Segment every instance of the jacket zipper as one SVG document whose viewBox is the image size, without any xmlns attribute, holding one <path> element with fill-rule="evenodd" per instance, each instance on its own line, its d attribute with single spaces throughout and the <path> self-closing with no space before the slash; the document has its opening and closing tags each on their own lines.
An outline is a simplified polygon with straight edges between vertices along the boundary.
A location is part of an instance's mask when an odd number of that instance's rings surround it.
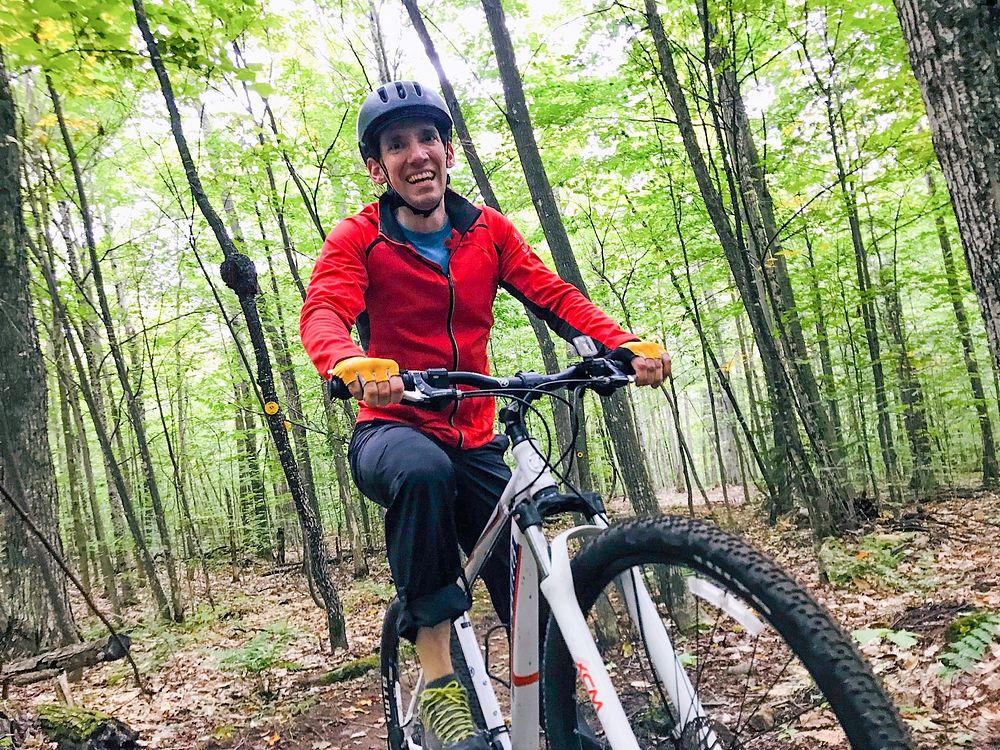
<svg viewBox="0 0 1000 750">
<path fill-rule="evenodd" d="M 455 289 L 450 273 L 444 272 L 439 265 L 425 258 L 407 243 L 400 243 L 417 257 L 419 261 L 434 269 L 445 278 L 448 284 L 449 296 L 449 303 L 446 324 L 447 331 L 453 354 L 453 370 L 457 370 L 459 366 L 459 354 L 457 342 L 453 329 L 453 319 L 455 304 Z M 458 437 L 456 447 L 461 448 L 464 443 L 464 435 L 454 423 L 455 416 L 460 403 L 456 400 L 451 407 L 451 412 L 448 418 L 448 425 L 456 432 Z M 461 233 L 455 246 L 459 245 L 464 238 L 465 233 Z M 453 252 L 449 250 L 449 262 Z"/>
<path fill-rule="evenodd" d="M 450 274 L 445 274 L 448 283 L 449 293 L 449 305 L 447 319 L 447 329 L 452 348 L 454 365 L 452 369 L 457 370 L 459 365 L 459 355 L 457 343 L 454 334 L 452 326 L 455 303 L 455 294 L 453 282 Z M 456 400 L 451 407 L 451 413 L 448 419 L 448 424 L 455 430 L 458 435 L 458 442 L 456 447 L 461 448 L 464 441 L 464 437 L 462 433 L 454 424 L 454 420 L 460 403 Z"/>
<path fill-rule="evenodd" d="M 455 291 L 453 282 L 450 272 L 450 263 L 456 251 L 461 245 L 468 230 L 460 233 L 456 242 L 448 246 L 449 252 L 449 272 L 444 274 L 448 282 L 449 292 L 449 307 L 447 319 L 447 330 L 452 345 L 454 365 L 453 369 L 457 370 L 459 366 L 459 354 L 457 342 L 453 329 L 453 319 L 455 304 Z M 457 448 L 462 448 L 464 441 L 464 436 L 454 423 L 460 401 L 454 401 L 447 423 L 455 430 L 458 436 Z"/>
</svg>

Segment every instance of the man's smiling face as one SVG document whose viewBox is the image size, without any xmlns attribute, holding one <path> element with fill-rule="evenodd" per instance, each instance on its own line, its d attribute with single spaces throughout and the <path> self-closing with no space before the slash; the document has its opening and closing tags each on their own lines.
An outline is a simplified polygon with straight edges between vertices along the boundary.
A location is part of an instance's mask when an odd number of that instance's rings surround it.
<svg viewBox="0 0 1000 750">
<path fill-rule="evenodd" d="M 441 202 L 447 183 L 447 169 L 454 165 L 454 151 L 452 145 L 443 143 L 436 125 L 431 120 L 422 118 L 411 118 L 394 122 L 379 134 L 380 160 L 369 158 L 367 164 L 370 176 L 377 183 L 384 184 L 388 181 L 410 206 L 423 210 L 432 209 Z"/>
</svg>

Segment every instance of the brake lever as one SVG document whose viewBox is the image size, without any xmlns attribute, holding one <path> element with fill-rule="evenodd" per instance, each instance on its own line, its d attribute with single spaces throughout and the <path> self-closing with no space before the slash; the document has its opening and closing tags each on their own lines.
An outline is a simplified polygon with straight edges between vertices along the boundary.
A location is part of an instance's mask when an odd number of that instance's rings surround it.
<svg viewBox="0 0 1000 750">
<path fill-rule="evenodd" d="M 442 409 L 454 401 L 461 399 L 462 393 L 458 388 L 437 388 L 429 384 L 419 373 L 411 372 L 401 373 L 404 383 L 403 402 L 414 407 L 437 411 Z"/>
<path fill-rule="evenodd" d="M 616 361 L 605 358 L 592 358 L 586 360 L 582 363 L 584 372 L 591 378 L 591 382 L 586 385 L 597 394 L 603 396 L 609 396 L 617 390 L 635 382 L 635 375 L 629 373 Z"/>
</svg>

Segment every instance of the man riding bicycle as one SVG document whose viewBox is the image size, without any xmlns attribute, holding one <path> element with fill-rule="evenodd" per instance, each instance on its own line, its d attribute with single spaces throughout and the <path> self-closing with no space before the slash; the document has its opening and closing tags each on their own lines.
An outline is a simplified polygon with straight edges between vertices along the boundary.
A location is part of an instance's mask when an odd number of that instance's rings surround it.
<svg viewBox="0 0 1000 750">
<path fill-rule="evenodd" d="M 488 373 L 487 344 L 493 322 L 492 307 L 498 288 L 505 288 L 567 341 L 582 334 L 592 337 L 602 353 L 633 367 L 637 384 L 657 386 L 670 371 L 670 358 L 662 348 L 624 331 L 574 287 L 546 268 L 507 218 L 491 208 L 472 205 L 448 187 L 448 171 L 455 163 L 450 112 L 438 93 L 410 80 L 381 85 L 364 100 L 357 121 L 358 145 L 371 180 L 387 187 L 380 199 L 342 221 L 326 238 L 312 275 L 300 320 L 302 342 L 322 377 L 339 377 L 362 404 L 348 451 L 353 478 L 362 493 L 385 509 L 385 536 L 391 572 L 402 606 L 398 630 L 414 644 L 427 683 L 419 707 L 429 746 L 449 750 L 486 750 L 488 746 L 473 725 L 467 695 L 454 676 L 449 650 L 451 622 L 472 605 L 467 588 L 461 584 L 460 546 L 468 552 L 482 530 L 511 474 L 503 460 L 506 438 L 494 433 L 494 400 L 469 398 L 436 412 L 403 404 L 399 363 L 409 369 L 441 368 Z M 510 625 L 509 540 L 501 539 L 482 575 L 500 619 Z M 351 326 L 357 326 L 361 347 L 350 338 Z"/>
</svg>

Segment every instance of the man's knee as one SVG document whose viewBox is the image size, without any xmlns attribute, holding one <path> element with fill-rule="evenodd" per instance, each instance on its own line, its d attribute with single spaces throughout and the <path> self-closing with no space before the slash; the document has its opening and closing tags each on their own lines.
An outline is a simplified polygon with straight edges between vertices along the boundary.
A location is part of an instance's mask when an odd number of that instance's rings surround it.
<svg viewBox="0 0 1000 750">
<path fill-rule="evenodd" d="M 392 496 L 397 497 L 403 495 L 423 497 L 428 496 L 442 500 L 444 495 L 453 495 L 455 490 L 455 473 L 451 461 L 443 451 L 433 445 L 433 449 L 407 455 L 394 469 L 390 484 Z"/>
<path fill-rule="evenodd" d="M 393 424 L 374 424 L 359 427 L 355 432 L 348 452 L 353 476 L 360 490 L 367 496 L 384 507 L 389 508 L 400 498 L 418 499 L 432 492 L 435 497 L 444 492 L 454 493 L 455 473 L 448 455 L 429 438 L 408 426 Z"/>
</svg>

